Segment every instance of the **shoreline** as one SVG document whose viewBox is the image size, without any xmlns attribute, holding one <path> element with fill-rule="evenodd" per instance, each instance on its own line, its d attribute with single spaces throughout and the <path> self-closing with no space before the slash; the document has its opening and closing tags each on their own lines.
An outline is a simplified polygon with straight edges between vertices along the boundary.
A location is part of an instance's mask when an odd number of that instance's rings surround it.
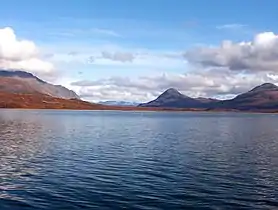
<svg viewBox="0 0 278 210">
<path fill-rule="evenodd" d="M 278 109 L 247 109 L 225 108 L 178 108 L 156 107 L 144 107 L 126 106 L 122 106 L 104 105 L 100 104 L 92 103 L 78 99 L 67 99 L 51 97 L 51 96 L 43 94 L 24 94 L 8 93 L 0 92 L 0 109 L 17 109 L 28 110 L 32 109 L 41 110 L 83 110 L 94 111 L 131 111 L 162 112 L 200 112 L 217 113 L 221 112 L 225 113 L 229 112 L 238 113 L 269 113 L 274 114 L 278 113 Z"/>
<path fill-rule="evenodd" d="M 180 108 L 182 109 L 176 108 L 162 108 L 134 107 L 127 107 L 111 106 L 113 107 L 92 108 L 88 108 L 84 109 L 80 108 L 49 108 L 29 107 L 23 107 L 25 108 L 20 107 L 16 108 L 17 107 L 10 107 L 0 108 L 0 110 L 47 110 L 52 111 L 50 110 L 56 111 L 54 110 L 73 111 L 113 111 L 132 112 L 174 112 L 178 113 L 183 112 L 191 112 L 212 113 L 241 113 L 246 114 L 250 113 L 255 114 L 277 114 L 278 110 L 252 110 L 248 111 L 238 110 L 216 110 L 196 109 L 186 109 Z"/>
</svg>

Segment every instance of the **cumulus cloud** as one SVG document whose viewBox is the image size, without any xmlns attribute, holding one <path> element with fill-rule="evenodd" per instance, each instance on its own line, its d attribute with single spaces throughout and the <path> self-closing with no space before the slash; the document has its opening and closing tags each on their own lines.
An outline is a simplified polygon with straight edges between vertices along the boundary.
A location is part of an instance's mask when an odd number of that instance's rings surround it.
<svg viewBox="0 0 278 210">
<path fill-rule="evenodd" d="M 150 76 L 139 77 L 134 79 L 123 77 L 114 77 L 92 81 L 85 80 L 71 83 L 71 85 L 79 88 L 79 94 L 86 100 L 98 101 L 105 100 L 123 100 L 139 102 L 145 102 L 153 99 L 167 89 L 171 87 L 175 88 L 187 95 L 193 97 L 212 97 L 223 98 L 232 97 L 235 95 L 249 90 L 255 86 L 266 82 L 270 82 L 274 83 L 278 81 L 278 77 L 264 73 L 260 73 L 256 75 L 252 74 L 248 75 L 215 69 L 214 70 L 206 71 L 191 72 L 183 74 L 165 74 Z"/>
<path fill-rule="evenodd" d="M 9 27 L 5 27 L 7 28 L 0 29 L 0 69 L 11 70 L 21 70 L 28 71 L 34 73 L 38 75 L 50 75 L 54 73 L 54 66 L 49 62 L 42 60 L 39 56 L 39 51 L 34 42 L 27 40 L 21 40 L 17 38 L 15 33 L 13 29 Z"/>
<path fill-rule="evenodd" d="M 257 72 L 263 71 L 268 72 L 278 72 L 278 36 L 272 32 L 266 32 L 258 34 L 254 37 L 253 41 L 249 42 L 245 42 L 235 43 L 231 41 L 223 41 L 220 46 L 214 47 L 204 47 L 192 49 L 187 51 L 183 56 L 192 64 L 201 66 L 205 68 L 209 67 L 213 67 L 224 68 L 234 71 Z"/>
</svg>

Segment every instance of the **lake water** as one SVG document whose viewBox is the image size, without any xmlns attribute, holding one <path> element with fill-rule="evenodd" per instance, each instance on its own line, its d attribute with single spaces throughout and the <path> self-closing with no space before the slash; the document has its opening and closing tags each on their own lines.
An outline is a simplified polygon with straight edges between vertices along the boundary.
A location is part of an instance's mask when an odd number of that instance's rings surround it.
<svg viewBox="0 0 278 210">
<path fill-rule="evenodd" d="M 228 209 L 278 209 L 278 115 L 266 114 L 218 113 L 126 112 L 102 111 L 86 111 L 0 110 L 0 210 L 30 210 L 115 209 L 168 209 L 213 209 L 217 210 Z"/>
</svg>

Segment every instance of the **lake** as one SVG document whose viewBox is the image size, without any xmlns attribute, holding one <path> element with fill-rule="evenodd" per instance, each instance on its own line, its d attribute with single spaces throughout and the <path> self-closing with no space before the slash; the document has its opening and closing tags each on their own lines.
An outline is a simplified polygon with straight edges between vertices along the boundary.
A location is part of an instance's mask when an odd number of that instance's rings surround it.
<svg viewBox="0 0 278 210">
<path fill-rule="evenodd" d="M 127 112 L 105 111 L 62 111 L 40 110 L 7 110 L 1 109 L 0 117 L 0 210 L 54 210 L 63 209 L 67 210 L 78 209 L 143 209 L 147 210 L 172 209 L 213 209 L 218 210 L 225 209 L 277 209 L 278 205 L 278 115 L 268 114 L 216 113 L 186 112 L 182 113 L 164 112 Z"/>
</svg>

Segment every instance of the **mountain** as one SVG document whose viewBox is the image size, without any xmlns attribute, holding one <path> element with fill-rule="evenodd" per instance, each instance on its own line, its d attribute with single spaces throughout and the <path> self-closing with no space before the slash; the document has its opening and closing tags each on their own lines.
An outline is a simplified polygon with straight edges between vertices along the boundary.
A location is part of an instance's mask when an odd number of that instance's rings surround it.
<svg viewBox="0 0 278 210">
<path fill-rule="evenodd" d="M 10 71 L 0 70 L 0 92 L 13 93 L 40 93 L 48 95 L 54 97 L 66 99 L 78 99 L 79 97 L 75 92 L 64 87 L 59 85 L 53 85 L 46 82 L 42 80 L 30 73 L 22 71 Z"/>
<path fill-rule="evenodd" d="M 263 83 L 265 84 L 260 85 L 245 93 L 239 95 L 234 98 L 234 99 L 222 101 L 215 104 L 214 106 L 218 108 L 231 108 L 239 110 L 247 110 L 268 109 L 278 109 L 278 88 L 276 85 L 269 83 Z"/>
<path fill-rule="evenodd" d="M 278 110 L 278 86 L 270 83 L 265 83 L 258 86 L 245 93 L 243 93 L 230 100 L 219 100 L 208 98 L 191 98 L 182 94 L 176 90 L 172 88 L 168 89 L 163 93 L 156 99 L 147 103 L 138 105 L 141 107 L 152 107 L 175 108 L 200 108 L 204 110 L 230 110 L 247 111 L 270 110 Z"/>
<path fill-rule="evenodd" d="M 138 106 L 139 104 L 134 102 L 120 101 L 102 101 L 98 102 L 99 104 L 113 106 Z"/>
<path fill-rule="evenodd" d="M 138 106 L 143 107 L 156 107 L 175 108 L 205 108 L 208 103 L 214 102 L 217 101 L 213 99 L 197 98 L 192 98 L 182 94 L 174 88 L 170 88 L 164 92 L 154 100 L 147 103 L 141 104 Z"/>
<path fill-rule="evenodd" d="M 243 111 L 274 112 L 278 112 L 278 86 L 270 83 L 265 83 L 256 87 L 245 93 L 243 93 L 230 100 L 219 100 L 208 98 L 192 98 L 182 94 L 174 88 L 170 88 L 164 92 L 154 100 L 147 103 L 140 104 L 138 105 L 122 101 L 112 101 L 100 102 L 100 104 L 96 104 L 80 100 L 76 93 L 62 86 L 49 84 L 30 73 L 22 71 L 8 71 L 0 70 L 0 108 L 22 108 L 45 109 L 78 109 L 101 110 L 125 110 L 134 111 L 138 110 L 153 111 L 161 111 L 165 110 L 180 111 L 216 111 L 220 110 L 225 111 Z"/>
</svg>

